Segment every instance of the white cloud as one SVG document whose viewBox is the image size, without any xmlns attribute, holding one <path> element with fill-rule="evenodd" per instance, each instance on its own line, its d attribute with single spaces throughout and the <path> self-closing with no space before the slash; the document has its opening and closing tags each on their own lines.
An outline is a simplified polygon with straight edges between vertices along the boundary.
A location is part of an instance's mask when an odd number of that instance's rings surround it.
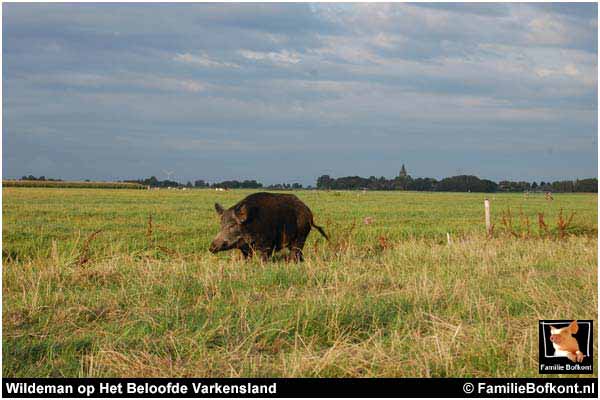
<svg viewBox="0 0 600 400">
<path fill-rule="evenodd" d="M 219 61 L 209 58 L 206 54 L 194 55 L 190 53 L 184 53 L 178 54 L 173 58 L 176 61 L 193 64 L 205 67 L 214 68 L 219 68 L 223 67 L 228 68 L 239 68 L 239 65 L 231 62 Z"/>
<path fill-rule="evenodd" d="M 237 152 L 272 151 L 293 148 L 293 146 L 282 144 L 268 144 L 264 143 L 260 144 L 256 143 L 237 140 L 223 139 L 218 140 L 212 139 L 177 138 L 169 137 L 162 140 L 162 142 L 165 147 L 178 151 L 233 151 Z"/>
<path fill-rule="evenodd" d="M 558 46 L 567 44 L 569 39 L 567 27 L 557 18 L 549 15 L 545 15 L 534 18 L 529 22 L 528 27 L 530 30 L 527 37 L 532 43 L 550 45 L 556 45 Z"/>
<path fill-rule="evenodd" d="M 131 73 L 112 75 L 106 75 L 82 73 L 78 73 L 66 74 L 61 73 L 57 74 L 32 75 L 26 79 L 36 85 L 41 84 L 61 85 L 83 87 L 99 89 L 100 88 L 114 88 L 133 87 L 169 91 L 200 92 L 207 88 L 206 84 L 196 80 L 145 74 L 131 74 Z"/>
<path fill-rule="evenodd" d="M 376 46 L 382 47 L 381 42 L 388 39 L 390 45 L 392 40 L 388 37 L 373 37 L 366 36 L 361 38 L 342 36 L 321 36 L 320 39 L 322 46 L 317 48 L 310 49 L 309 54 L 316 57 L 317 61 L 324 61 L 333 64 L 347 63 L 348 64 L 380 64 L 382 60 L 380 58 L 372 48 L 372 43 L 376 41 Z"/>
<path fill-rule="evenodd" d="M 185 79 L 181 79 L 166 77 L 140 77 L 142 78 L 137 78 L 130 82 L 141 87 L 153 89 L 176 91 L 197 92 L 204 90 L 206 86 L 198 81 Z"/>
<path fill-rule="evenodd" d="M 577 76 L 581 73 L 580 72 L 575 65 L 571 64 L 567 64 L 563 69 L 563 70 L 566 75 L 573 76 Z"/>
<path fill-rule="evenodd" d="M 255 61 L 269 61 L 275 64 L 281 65 L 292 64 L 298 64 L 301 60 L 300 55 L 296 52 L 284 50 L 277 52 L 260 52 L 243 49 L 239 51 L 240 55 L 247 59 Z"/>
</svg>

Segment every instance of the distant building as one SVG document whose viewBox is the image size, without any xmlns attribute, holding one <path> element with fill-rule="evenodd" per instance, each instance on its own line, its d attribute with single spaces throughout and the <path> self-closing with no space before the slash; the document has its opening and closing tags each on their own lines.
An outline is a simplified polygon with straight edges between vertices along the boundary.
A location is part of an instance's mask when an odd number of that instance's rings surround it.
<svg viewBox="0 0 600 400">
<path fill-rule="evenodd" d="M 408 177 L 406 176 L 408 175 L 404 164 L 403 163 L 399 173 L 399 177 L 404 178 Z"/>
</svg>

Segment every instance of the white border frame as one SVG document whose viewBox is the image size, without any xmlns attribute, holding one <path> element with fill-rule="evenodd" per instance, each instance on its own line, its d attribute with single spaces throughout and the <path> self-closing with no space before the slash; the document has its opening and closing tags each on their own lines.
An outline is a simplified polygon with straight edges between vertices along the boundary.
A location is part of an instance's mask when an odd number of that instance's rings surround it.
<svg viewBox="0 0 600 400">
<path fill-rule="evenodd" d="M 547 355 L 547 349 L 545 331 L 545 325 L 568 325 L 572 323 L 572 321 L 564 322 L 551 323 L 547 322 L 539 322 L 542 326 L 543 337 L 544 345 L 544 356 L 547 358 L 554 358 L 563 357 L 565 356 Z M 577 324 L 585 324 L 589 325 L 588 332 L 587 345 L 585 357 L 589 357 L 590 351 L 589 352 L 590 347 L 591 329 L 591 322 L 581 322 L 577 321 Z"/>
</svg>

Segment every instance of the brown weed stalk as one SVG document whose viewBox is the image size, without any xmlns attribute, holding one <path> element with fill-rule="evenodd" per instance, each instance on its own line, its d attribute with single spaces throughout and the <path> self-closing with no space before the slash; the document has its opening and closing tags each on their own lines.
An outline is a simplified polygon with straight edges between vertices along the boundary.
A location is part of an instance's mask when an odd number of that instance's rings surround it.
<svg viewBox="0 0 600 400">
<path fill-rule="evenodd" d="M 509 207 L 506 212 L 503 212 L 502 218 L 501 220 L 503 225 L 507 232 L 517 238 L 518 234 L 514 231 L 512 221 L 512 215 Z"/>
<path fill-rule="evenodd" d="M 542 213 L 538 213 L 538 223 L 540 236 L 543 236 L 543 234 L 548 235 L 548 227 L 544 220 L 544 214 Z"/>
<path fill-rule="evenodd" d="M 148 248 L 151 248 L 153 245 L 153 234 L 152 219 L 152 215 L 150 212 L 148 219 L 148 221 L 146 235 L 148 246 Z"/>
<path fill-rule="evenodd" d="M 87 263 L 90 259 L 89 248 L 92 241 L 102 230 L 100 229 L 95 231 L 87 237 L 82 246 L 82 251 L 81 249 L 80 255 L 77 262 L 77 266 L 80 267 Z"/>
<path fill-rule="evenodd" d="M 381 235 L 378 239 L 380 249 L 383 250 L 384 250 L 390 247 L 391 246 L 388 240 L 385 236 Z"/>
<path fill-rule="evenodd" d="M 148 219 L 146 234 L 147 242 L 147 246 L 148 250 L 154 249 L 161 251 L 166 254 L 170 256 L 178 256 L 179 254 L 177 251 L 164 246 L 157 243 L 154 236 L 154 231 L 153 224 L 152 215 L 150 212 Z"/>
<path fill-rule="evenodd" d="M 335 241 L 335 243 L 330 244 L 335 251 L 342 251 L 347 250 L 350 246 L 353 240 L 353 232 L 356 227 L 356 222 L 354 221 L 350 227 L 344 230 L 340 229 L 335 230 L 343 234 L 339 236 L 338 240 Z"/>
<path fill-rule="evenodd" d="M 570 216 L 569 217 L 566 221 L 563 217 L 563 209 L 561 208 L 559 212 L 559 214 L 557 223 L 557 227 L 559 231 L 559 236 L 562 240 L 565 237 L 567 228 L 568 228 L 572 221 L 575 214 L 575 212 L 571 212 Z"/>
<path fill-rule="evenodd" d="M 521 207 L 519 211 L 520 218 L 520 222 L 521 226 L 525 228 L 521 234 L 522 238 L 529 238 L 531 235 L 531 229 L 529 217 L 523 213 L 523 211 Z"/>
</svg>

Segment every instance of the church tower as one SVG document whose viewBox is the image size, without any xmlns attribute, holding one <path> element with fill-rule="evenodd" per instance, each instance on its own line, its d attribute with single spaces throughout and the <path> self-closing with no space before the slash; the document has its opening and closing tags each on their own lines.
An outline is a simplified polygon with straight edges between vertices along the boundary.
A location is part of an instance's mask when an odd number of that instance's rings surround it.
<svg viewBox="0 0 600 400">
<path fill-rule="evenodd" d="M 399 174 L 400 179 L 401 178 L 405 178 L 407 177 L 407 173 L 405 167 L 405 166 L 403 163 L 400 171 Z"/>
</svg>

